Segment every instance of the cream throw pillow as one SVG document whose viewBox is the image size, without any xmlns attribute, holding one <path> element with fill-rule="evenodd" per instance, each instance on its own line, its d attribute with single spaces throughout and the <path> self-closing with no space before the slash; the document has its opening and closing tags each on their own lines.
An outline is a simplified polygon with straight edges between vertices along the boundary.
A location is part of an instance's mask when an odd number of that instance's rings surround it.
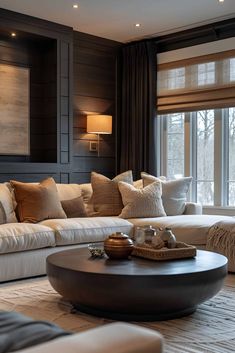
<svg viewBox="0 0 235 353">
<path fill-rule="evenodd" d="M 184 212 L 187 199 L 187 194 L 192 181 L 192 177 L 185 177 L 178 179 L 168 181 L 148 174 L 142 171 L 141 176 L 143 180 L 143 185 L 146 186 L 156 181 L 161 181 L 162 185 L 162 198 L 163 204 L 165 211 L 168 216 L 178 215 L 182 215 Z"/>
<path fill-rule="evenodd" d="M 111 180 L 105 176 L 94 172 L 91 173 L 91 181 L 93 192 L 92 198 L 95 214 L 97 216 L 113 216 L 118 215 L 121 213 L 123 206 L 122 199 L 119 191 L 118 184 L 119 181 L 123 181 L 133 185 L 132 171 L 127 171 L 117 176 Z"/>
<path fill-rule="evenodd" d="M 130 185 L 124 182 L 118 182 L 119 189 L 121 193 L 124 207 L 119 217 L 124 218 L 146 218 L 166 216 L 163 206 L 161 196 L 162 193 L 161 182 L 157 181 L 141 189 L 134 188 L 136 186 Z"/>
<path fill-rule="evenodd" d="M 0 200 L 0 224 L 2 224 L 6 223 L 6 214 L 3 206 Z"/>
<path fill-rule="evenodd" d="M 0 197 L 2 218 L 2 223 L 14 223 L 18 222 L 18 221 L 15 214 L 14 207 L 13 194 L 13 190 L 11 189 L 10 191 L 10 184 L 8 188 L 8 183 L 1 183 L 0 186 Z"/>
</svg>

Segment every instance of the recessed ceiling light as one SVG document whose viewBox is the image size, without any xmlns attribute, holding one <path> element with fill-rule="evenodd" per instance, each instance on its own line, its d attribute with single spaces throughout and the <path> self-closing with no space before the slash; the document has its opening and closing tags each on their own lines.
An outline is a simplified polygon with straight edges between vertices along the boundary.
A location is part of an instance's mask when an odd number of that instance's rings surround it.
<svg viewBox="0 0 235 353">
<path fill-rule="evenodd" d="M 78 4 L 73 4 L 73 8 L 76 9 L 78 8 Z"/>
<path fill-rule="evenodd" d="M 140 23 L 136 23 L 135 26 L 137 27 L 141 27 L 141 24 Z"/>
<path fill-rule="evenodd" d="M 225 1 L 223 0 L 217 0 L 221 3 L 223 3 Z"/>
<path fill-rule="evenodd" d="M 16 33 L 14 32 L 12 32 L 11 35 L 12 37 L 16 37 Z"/>
</svg>

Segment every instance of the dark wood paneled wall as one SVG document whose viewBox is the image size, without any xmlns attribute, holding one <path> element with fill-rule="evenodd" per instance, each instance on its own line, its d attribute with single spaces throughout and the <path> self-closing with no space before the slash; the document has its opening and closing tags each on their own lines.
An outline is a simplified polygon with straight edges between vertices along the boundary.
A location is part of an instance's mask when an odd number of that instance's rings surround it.
<svg viewBox="0 0 235 353">
<path fill-rule="evenodd" d="M 0 182 L 15 179 L 25 181 L 37 181 L 49 176 L 53 176 L 57 182 L 69 182 L 72 169 L 72 147 L 73 107 L 73 32 L 72 28 L 60 25 L 32 17 L 0 9 L 0 33 L 1 37 L 0 48 L 0 61 L 10 64 L 14 64 L 29 67 L 31 71 L 30 88 L 30 102 L 31 150 L 30 157 L 0 156 Z M 9 40 L 10 31 L 16 32 L 17 36 L 14 42 Z"/>
<path fill-rule="evenodd" d="M 31 157 L 7 156 L 0 156 L 0 182 L 15 179 L 25 181 L 38 181 L 48 176 L 53 176 L 57 182 L 85 182 L 90 181 L 90 171 L 95 170 L 111 177 L 116 173 L 116 59 L 121 43 L 78 32 L 74 32 L 71 28 L 28 16 L 0 9 L 0 31 L 5 39 L 0 39 L 0 61 L 25 66 L 31 68 Z M 99 159 L 97 153 L 89 151 L 89 142 L 94 140 L 98 137 L 86 134 L 86 116 L 93 113 L 102 114 L 108 114 L 113 116 L 113 135 L 101 135 Z M 9 40 L 9 34 L 12 30 L 20 34 L 15 41 Z"/>
<path fill-rule="evenodd" d="M 121 43 L 78 32 L 74 32 L 74 104 L 73 149 L 74 153 L 73 158 L 73 165 L 72 182 L 86 182 L 90 181 L 90 173 L 92 170 L 97 171 L 113 178 L 116 171 L 116 75 L 116 64 L 117 56 Z M 97 156 L 97 152 L 89 152 L 89 145 L 90 141 L 97 140 L 97 135 L 86 134 L 86 116 L 89 114 L 107 114 L 113 116 L 113 131 L 112 135 L 100 135 L 100 157 Z"/>
</svg>

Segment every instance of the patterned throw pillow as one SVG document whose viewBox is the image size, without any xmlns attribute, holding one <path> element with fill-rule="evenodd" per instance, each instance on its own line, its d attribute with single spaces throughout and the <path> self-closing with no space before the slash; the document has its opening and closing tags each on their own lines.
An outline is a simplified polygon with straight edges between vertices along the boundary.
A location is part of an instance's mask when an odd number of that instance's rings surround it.
<svg viewBox="0 0 235 353">
<path fill-rule="evenodd" d="M 119 189 L 121 193 L 124 207 L 120 215 L 121 218 L 146 218 L 166 216 L 163 206 L 161 196 L 162 193 L 161 182 L 157 181 L 141 189 L 137 189 L 132 185 L 130 185 L 124 182 L 118 182 Z"/>
<path fill-rule="evenodd" d="M 96 216 L 115 216 L 120 214 L 122 210 L 123 206 L 122 199 L 119 190 L 118 186 L 118 182 L 121 181 L 131 184 L 133 184 L 133 180 L 132 171 L 127 171 L 117 176 L 112 180 L 103 175 L 93 172 L 91 174 L 91 181 L 93 192 L 92 200 L 93 200 L 94 211 L 96 212 Z"/>
<path fill-rule="evenodd" d="M 148 174 L 142 171 L 141 176 L 143 180 L 143 185 L 146 186 L 156 181 L 160 181 L 162 184 L 162 198 L 163 204 L 165 211 L 168 216 L 178 215 L 182 215 L 184 212 L 187 198 L 187 194 L 192 181 L 192 177 L 184 177 L 179 179 L 171 180 L 167 181 Z"/>
</svg>

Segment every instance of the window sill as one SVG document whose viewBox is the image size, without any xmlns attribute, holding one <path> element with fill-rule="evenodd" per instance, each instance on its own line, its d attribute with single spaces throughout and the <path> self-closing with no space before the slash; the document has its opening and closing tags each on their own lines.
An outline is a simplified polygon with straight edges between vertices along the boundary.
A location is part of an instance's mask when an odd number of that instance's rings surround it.
<svg viewBox="0 0 235 353">
<path fill-rule="evenodd" d="M 215 206 L 203 206 L 203 214 L 214 215 L 220 215 L 231 216 L 235 216 L 235 207 L 231 207 Z"/>
</svg>

